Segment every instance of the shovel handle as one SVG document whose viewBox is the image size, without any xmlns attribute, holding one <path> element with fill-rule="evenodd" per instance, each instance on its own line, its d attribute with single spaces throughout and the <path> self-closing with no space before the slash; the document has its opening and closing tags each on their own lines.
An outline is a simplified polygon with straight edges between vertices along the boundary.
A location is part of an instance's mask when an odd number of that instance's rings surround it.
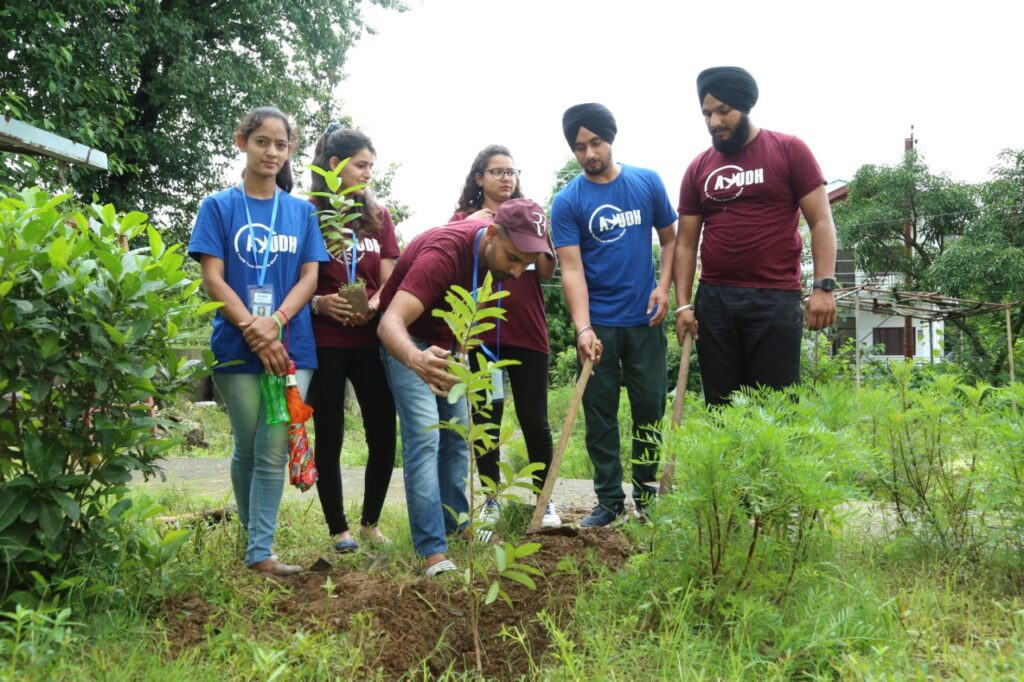
<svg viewBox="0 0 1024 682">
<path fill-rule="evenodd" d="M 677 427 L 680 425 L 685 405 L 685 396 L 688 379 L 690 360 L 692 349 L 692 338 L 688 330 L 684 335 L 679 370 L 677 379 L 675 399 L 673 409 L 673 425 Z M 659 494 L 664 494 L 671 491 L 673 482 L 675 466 L 675 451 L 671 450 L 668 455 L 659 486 Z"/>
<path fill-rule="evenodd" d="M 526 532 L 530 533 L 538 531 L 547 505 L 551 497 L 579 406 L 588 381 L 593 372 L 593 362 L 592 358 L 586 358 L 581 373 L 576 383 L 564 425 L 560 434 L 558 443 L 552 458 L 541 494 L 538 498 L 536 508 Z"/>
</svg>

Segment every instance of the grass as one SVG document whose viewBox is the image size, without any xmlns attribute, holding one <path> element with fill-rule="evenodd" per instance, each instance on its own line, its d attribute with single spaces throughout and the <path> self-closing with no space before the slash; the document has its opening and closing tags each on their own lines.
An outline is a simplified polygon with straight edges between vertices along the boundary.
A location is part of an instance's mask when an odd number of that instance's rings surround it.
<svg viewBox="0 0 1024 682">
<path fill-rule="evenodd" d="M 686 557 L 658 554 L 652 537 L 684 523 L 684 516 L 656 518 L 654 524 L 625 527 L 637 550 L 624 569 L 614 572 L 568 559 L 556 571 L 588 575 L 571 614 L 540 612 L 537 621 L 547 633 L 548 648 L 534 646 L 516 629 L 507 630 L 503 638 L 519 647 L 531 680 L 1017 679 L 1024 675 L 1024 574 L 1020 555 L 1005 548 L 970 556 L 914 535 L 915 528 L 879 523 L 868 504 L 842 515 L 827 527 L 827 550 L 802 564 L 793 588 L 781 597 L 758 588 L 720 597 L 706 583 L 682 578 Z M 186 614 L 189 608 L 214 609 L 207 628 L 183 639 L 180 624 L 160 609 L 160 601 L 131 595 L 109 608 L 93 608 L 79 597 L 0 618 L 0 679 L 385 679 L 383 671 L 366 675 L 367 662 L 380 660 L 381 651 L 371 615 L 355 615 L 346 627 L 322 627 L 281 617 L 276 605 L 290 591 L 241 568 L 242 536 L 236 522 L 198 527 L 167 568 L 168 593 Z M 414 554 L 402 505 L 386 505 L 380 528 L 396 542 L 385 550 L 336 558 L 314 494 L 285 499 L 275 549 L 284 560 L 309 564 L 321 555 L 350 565 L 354 571 L 372 571 L 403 587 L 419 577 L 420 561 Z M 795 418 L 814 420 L 806 431 L 843 432 L 851 411 L 839 395 L 816 388 L 823 402 L 795 404 Z M 147 488 L 170 515 L 223 505 L 224 501 L 177 488 Z M 589 477 L 581 416 L 573 430 L 562 474 L 567 477 Z M 531 511 L 525 505 L 508 504 L 497 530 L 509 537 L 519 537 Z M 432 672 L 425 661 L 407 670 L 407 679 L 467 679 L 453 670 Z M 571 389 L 553 389 L 551 415 L 565 415 Z M 860 485 L 861 470 L 834 470 L 854 488 Z M 688 411 L 688 426 L 702 431 L 699 410 Z M 358 421 L 348 430 L 347 442 L 362 434 Z M 464 548 L 456 544 L 451 553 L 457 563 L 464 559 Z M 520 446 L 511 448 L 511 459 L 526 458 Z M 119 576 L 92 576 L 118 585 Z M 347 508 L 349 518 L 359 518 L 357 505 Z M 324 584 L 324 601 L 332 599 L 332 587 Z M 873 495 L 870 486 L 859 486 L 860 495 Z M 947 436 L 960 439 L 962 423 Z M 760 407 L 765 421 L 778 416 Z M 514 424 L 514 410 L 506 410 L 508 425 Z"/>
<path fill-rule="evenodd" d="M 533 663 L 532 680 L 709 679 L 733 680 L 834 679 L 1011 679 L 1024 672 L 1024 593 L 1009 573 L 986 567 L 952 565 L 928 546 L 886 535 L 866 536 L 854 525 L 836 531 L 834 556 L 809 588 L 782 605 L 752 599 L 736 602 L 731 616 L 715 626 L 695 617 L 695 605 L 702 597 L 699 585 L 652 583 L 641 578 L 640 564 L 652 557 L 640 553 L 626 570 L 594 580 L 579 596 L 572 620 L 540 614 L 552 642 L 549 651 L 523 651 Z M 285 680 L 366 678 L 362 665 L 379 655 L 368 620 L 355 619 L 349 629 L 296 627 L 294 622 L 281 623 L 272 606 L 284 588 L 246 572 L 239 566 L 244 543 L 236 522 L 198 528 L 171 569 L 173 593 L 198 597 L 217 611 L 216 626 L 186 646 L 172 632 L 176 625 L 152 608 L 86 614 L 43 663 L 9 657 L 10 637 L 0 648 L 0 679 L 195 680 L 281 679 Z M 290 499 L 283 505 L 276 548 L 285 560 L 310 562 L 319 555 L 335 558 L 314 498 Z M 396 543 L 378 556 L 375 569 L 401 582 L 419 575 L 402 506 L 386 505 L 380 526 Z M 158 498 L 172 514 L 190 511 L 208 502 L 179 492 Z M 514 533 L 528 515 L 511 508 L 501 530 Z M 362 570 L 369 558 L 362 553 L 341 559 Z M 47 628 L 40 627 L 34 647 L 46 650 Z M 642 547 L 644 528 L 631 525 L 626 527 Z M 453 559 L 462 559 L 459 546 L 453 548 Z M 453 672 L 438 679 L 464 679 Z M 359 513 L 354 504 L 347 510 L 354 519 Z M 561 570 L 580 570 L 570 561 Z"/>
</svg>

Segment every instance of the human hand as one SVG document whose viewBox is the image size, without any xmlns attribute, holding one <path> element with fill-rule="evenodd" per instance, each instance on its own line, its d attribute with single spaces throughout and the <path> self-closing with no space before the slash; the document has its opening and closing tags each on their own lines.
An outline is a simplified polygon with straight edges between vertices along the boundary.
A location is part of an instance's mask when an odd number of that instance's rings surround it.
<svg viewBox="0 0 1024 682">
<path fill-rule="evenodd" d="M 657 287 L 652 292 L 649 297 L 646 314 L 650 316 L 654 313 L 649 322 L 649 326 L 653 327 L 661 324 L 665 317 L 667 312 L 668 300 L 667 290 Z"/>
<path fill-rule="evenodd" d="M 687 332 L 690 334 L 692 339 L 695 340 L 698 338 L 698 324 L 695 317 L 695 312 L 692 307 L 677 314 L 675 319 L 677 337 L 681 342 Z"/>
<path fill-rule="evenodd" d="M 270 317 L 258 316 L 239 324 L 239 328 L 242 332 L 244 340 L 253 352 L 258 354 L 270 344 L 278 339 L 281 329 L 276 320 Z"/>
<path fill-rule="evenodd" d="M 344 326 L 352 326 L 358 324 L 364 324 L 366 321 L 359 321 L 359 314 L 352 311 L 352 307 L 348 300 L 336 294 L 320 295 L 318 302 L 318 306 L 319 314 L 340 323 Z"/>
<path fill-rule="evenodd" d="M 276 339 L 266 346 L 260 351 L 257 354 L 266 371 L 271 374 L 278 376 L 284 376 L 287 372 L 290 358 L 287 351 L 282 343 Z"/>
<path fill-rule="evenodd" d="M 602 352 L 603 354 L 603 345 L 592 328 L 585 328 L 583 332 L 577 335 L 576 341 L 578 354 L 581 360 L 591 359 L 595 365 L 600 363 Z"/>
<path fill-rule="evenodd" d="M 836 304 L 834 294 L 818 288 L 814 288 L 806 303 L 806 325 L 808 329 L 815 330 L 823 329 L 833 324 L 836 318 Z"/>
<path fill-rule="evenodd" d="M 449 360 L 451 353 L 436 346 L 431 346 L 426 349 L 418 352 L 411 360 L 410 367 L 427 385 L 433 394 L 446 397 L 450 389 L 459 380 L 447 371 Z"/>
</svg>

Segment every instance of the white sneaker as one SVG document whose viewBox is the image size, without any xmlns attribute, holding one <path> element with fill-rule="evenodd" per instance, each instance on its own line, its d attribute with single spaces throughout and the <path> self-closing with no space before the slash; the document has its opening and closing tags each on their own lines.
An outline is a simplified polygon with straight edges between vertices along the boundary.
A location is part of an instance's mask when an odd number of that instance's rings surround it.
<svg viewBox="0 0 1024 682">
<path fill-rule="evenodd" d="M 562 522 L 560 517 L 556 512 L 554 503 L 549 501 L 545 508 L 545 512 L 542 518 L 541 525 L 542 528 L 553 528 L 561 526 Z"/>
<path fill-rule="evenodd" d="M 493 524 L 497 522 L 501 515 L 501 506 L 497 499 L 488 499 L 481 508 L 479 518 L 481 522 L 486 523 Z"/>
</svg>

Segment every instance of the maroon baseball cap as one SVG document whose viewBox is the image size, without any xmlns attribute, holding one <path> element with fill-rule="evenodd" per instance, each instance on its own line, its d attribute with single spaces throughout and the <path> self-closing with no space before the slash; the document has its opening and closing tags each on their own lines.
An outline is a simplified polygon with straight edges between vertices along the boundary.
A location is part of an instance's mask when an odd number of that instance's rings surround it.
<svg viewBox="0 0 1024 682">
<path fill-rule="evenodd" d="M 501 206 L 494 218 L 494 222 L 503 228 L 517 249 L 524 253 L 552 253 L 547 237 L 548 232 L 546 215 L 542 207 L 532 200 L 524 198 L 506 200 Z"/>
</svg>

